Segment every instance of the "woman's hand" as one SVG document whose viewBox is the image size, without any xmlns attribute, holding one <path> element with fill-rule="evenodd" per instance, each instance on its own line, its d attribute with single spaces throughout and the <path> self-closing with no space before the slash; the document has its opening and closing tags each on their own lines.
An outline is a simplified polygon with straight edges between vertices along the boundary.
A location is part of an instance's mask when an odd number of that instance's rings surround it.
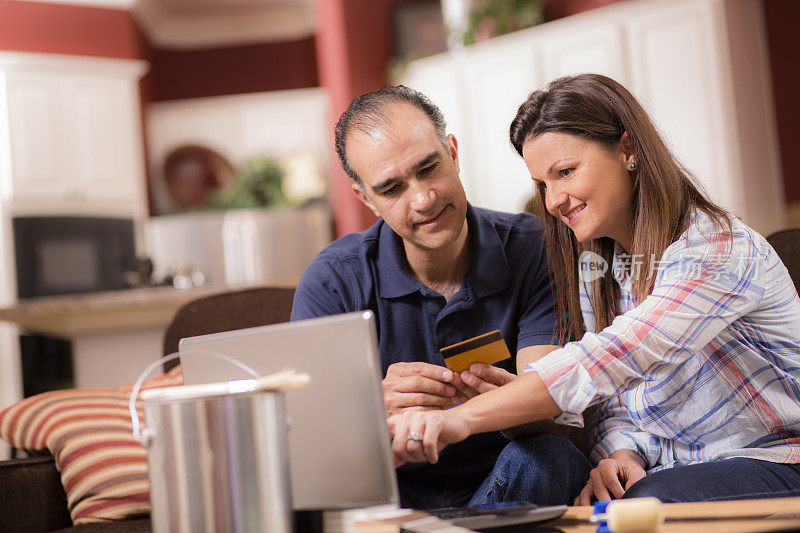
<svg viewBox="0 0 800 533">
<path fill-rule="evenodd" d="M 646 475 L 644 468 L 644 460 L 637 454 L 629 450 L 618 450 L 608 458 L 600 461 L 597 467 L 590 472 L 590 477 L 586 485 L 574 502 L 575 505 L 591 505 L 593 495 L 599 500 L 609 500 L 621 498 L 628 488 Z"/>
<path fill-rule="evenodd" d="M 482 363 L 472 363 L 469 369 L 459 373 L 455 373 L 450 383 L 457 389 L 457 396 L 462 403 L 478 395 L 495 389 L 517 379 L 517 376 L 501 368 Z"/>
<path fill-rule="evenodd" d="M 449 444 L 462 441 L 471 434 L 466 420 L 460 413 L 458 407 L 446 411 L 408 410 L 388 418 L 387 422 L 393 437 L 392 448 L 396 467 L 406 462 L 424 462 L 437 463 L 439 451 Z"/>
</svg>

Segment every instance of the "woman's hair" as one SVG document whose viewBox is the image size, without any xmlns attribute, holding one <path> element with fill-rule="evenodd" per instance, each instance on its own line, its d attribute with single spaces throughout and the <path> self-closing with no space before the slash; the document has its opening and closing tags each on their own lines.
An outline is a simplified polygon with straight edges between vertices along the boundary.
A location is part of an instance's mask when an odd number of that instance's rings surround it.
<svg viewBox="0 0 800 533">
<path fill-rule="evenodd" d="M 636 158 L 636 169 L 630 173 L 634 186 L 630 209 L 633 240 L 630 255 L 637 258 L 637 272 L 633 282 L 633 296 L 639 304 L 653 291 L 658 262 L 666 248 L 686 230 L 692 210 L 699 209 L 720 224 L 730 225 L 729 214 L 706 198 L 699 190 L 691 173 L 679 163 L 667 147 L 648 115 L 632 94 L 619 83 L 605 76 L 594 74 L 582 74 L 555 79 L 542 90 L 534 91 L 520 107 L 510 127 L 510 141 L 521 156 L 523 144 L 545 132 L 556 132 L 576 135 L 599 143 L 609 149 L 617 147 L 624 132 L 628 133 Z M 580 307 L 578 265 L 580 254 L 586 250 L 596 252 L 611 266 L 613 259 L 614 241 L 607 237 L 598 238 L 581 245 L 568 226 L 549 214 L 545 205 L 545 192 L 541 189 L 528 204 L 543 221 L 545 240 L 558 317 L 557 341 L 561 343 L 579 339 L 585 331 Z M 609 325 L 620 312 L 618 304 L 619 288 L 610 271 L 592 283 L 592 305 L 595 316 L 595 331 L 600 331 Z"/>
</svg>

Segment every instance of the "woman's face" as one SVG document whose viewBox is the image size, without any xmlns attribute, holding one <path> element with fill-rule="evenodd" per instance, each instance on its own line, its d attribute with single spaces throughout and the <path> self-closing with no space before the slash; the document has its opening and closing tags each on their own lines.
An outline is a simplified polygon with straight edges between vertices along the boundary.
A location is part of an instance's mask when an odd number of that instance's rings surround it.
<svg viewBox="0 0 800 533">
<path fill-rule="evenodd" d="M 545 194 L 545 204 L 549 213 L 570 227 L 580 243 L 603 237 L 609 237 L 620 243 L 626 251 L 630 251 L 632 242 L 631 205 L 633 194 L 633 177 L 629 174 L 628 165 L 636 160 L 626 132 L 618 145 L 609 149 L 600 143 L 572 134 L 553 132 L 546 132 L 526 141 L 523 145 L 523 157 L 539 194 Z"/>
</svg>

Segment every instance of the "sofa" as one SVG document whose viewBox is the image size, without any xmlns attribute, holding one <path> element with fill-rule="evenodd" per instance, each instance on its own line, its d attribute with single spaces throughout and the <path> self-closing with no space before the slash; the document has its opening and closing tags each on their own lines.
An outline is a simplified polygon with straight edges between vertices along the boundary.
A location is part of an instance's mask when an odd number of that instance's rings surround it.
<svg viewBox="0 0 800 533">
<path fill-rule="evenodd" d="M 149 517 L 109 523 L 88 524 L 81 526 L 73 526 L 68 507 L 66 495 L 52 455 L 0 461 L 0 531 L 24 533 L 34 533 L 50 531 L 111 532 L 151 532 L 151 523 Z"/>
</svg>

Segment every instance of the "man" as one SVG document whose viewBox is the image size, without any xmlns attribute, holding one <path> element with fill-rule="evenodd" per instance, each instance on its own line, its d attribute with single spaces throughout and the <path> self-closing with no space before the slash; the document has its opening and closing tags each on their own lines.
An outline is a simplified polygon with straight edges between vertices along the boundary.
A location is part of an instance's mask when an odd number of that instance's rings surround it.
<svg viewBox="0 0 800 533">
<path fill-rule="evenodd" d="M 408 409 L 445 409 L 516 379 L 515 372 L 553 350 L 554 312 L 538 219 L 528 214 L 510 215 L 472 207 L 467 202 L 459 176 L 458 143 L 453 135 L 446 135 L 444 120 L 439 110 L 420 93 L 402 86 L 388 87 L 355 99 L 338 121 L 335 131 L 336 149 L 356 196 L 381 219 L 367 231 L 342 237 L 322 251 L 305 272 L 296 291 L 292 320 L 370 309 L 375 313 L 384 378 L 382 383 L 387 416 Z M 541 434 L 510 442 L 498 433 L 478 435 L 442 451 L 438 464 L 402 465 L 397 472 L 403 507 L 430 508 L 525 500 L 543 504 L 570 504 L 588 479 L 589 463 L 565 437 Z M 478 364 L 459 374 L 447 370 L 438 349 L 499 328 L 514 357 L 493 366 Z"/>
</svg>

